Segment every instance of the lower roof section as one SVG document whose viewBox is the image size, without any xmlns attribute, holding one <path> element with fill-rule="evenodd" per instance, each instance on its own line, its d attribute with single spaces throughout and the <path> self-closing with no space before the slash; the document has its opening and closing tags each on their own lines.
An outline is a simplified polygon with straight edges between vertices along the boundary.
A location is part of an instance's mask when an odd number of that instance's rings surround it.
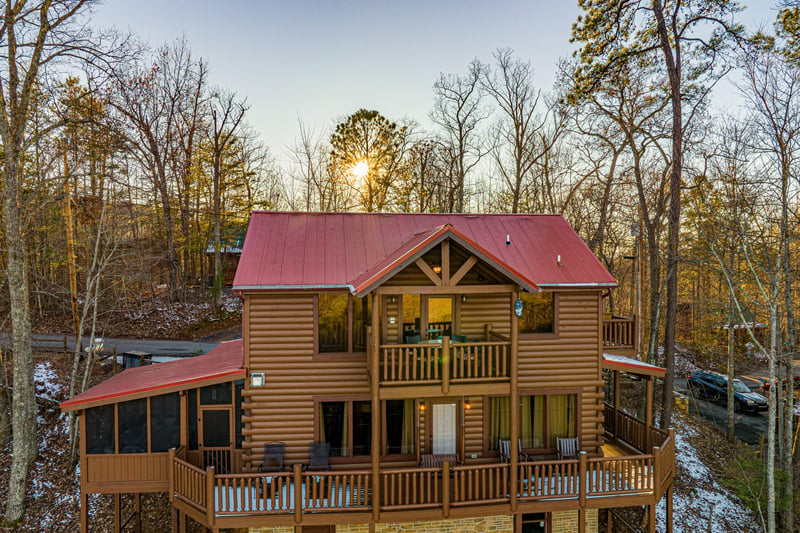
<svg viewBox="0 0 800 533">
<path fill-rule="evenodd" d="M 631 374 L 642 375 L 657 377 L 663 377 L 666 373 L 666 369 L 631 358 L 619 355 L 603 353 L 602 369 L 623 371 Z"/>
<path fill-rule="evenodd" d="M 189 358 L 128 369 L 74 397 L 61 403 L 60 408 L 65 412 L 163 394 L 243 378 L 246 374 L 243 364 L 243 341 L 239 339 L 222 343 L 206 354 Z"/>
</svg>

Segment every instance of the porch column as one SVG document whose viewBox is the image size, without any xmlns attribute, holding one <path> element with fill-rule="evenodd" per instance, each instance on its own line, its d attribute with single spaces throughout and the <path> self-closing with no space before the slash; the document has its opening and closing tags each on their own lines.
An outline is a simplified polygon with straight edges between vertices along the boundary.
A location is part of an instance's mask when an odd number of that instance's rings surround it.
<svg viewBox="0 0 800 533">
<path fill-rule="evenodd" d="M 510 503 L 512 512 L 517 511 L 518 481 L 519 439 L 519 421 L 520 417 L 519 408 L 518 373 L 518 344 L 519 340 L 518 327 L 518 318 L 514 310 L 514 305 L 520 294 L 516 290 L 511 292 L 511 317 L 510 324 L 511 334 L 510 359 L 509 363 L 511 372 L 510 381 L 510 468 L 509 477 L 511 498 Z"/>
<path fill-rule="evenodd" d="M 88 495 L 84 487 L 84 481 L 88 476 L 88 470 L 86 456 L 86 420 L 85 411 L 79 410 L 76 414 L 78 420 L 79 434 L 78 432 L 79 444 L 80 480 L 80 527 L 81 533 L 88 533 Z"/>
<path fill-rule="evenodd" d="M 645 452 L 649 452 L 651 450 L 652 444 L 650 436 L 651 435 L 650 428 L 653 424 L 653 376 L 646 376 L 646 396 L 645 423 L 646 427 L 645 438 Z"/>
<path fill-rule="evenodd" d="M 378 521 L 380 516 L 380 456 L 382 440 L 381 435 L 381 426 L 379 388 L 379 367 L 380 325 L 382 297 L 376 294 L 373 296 L 371 325 L 368 331 L 368 344 L 370 372 L 371 404 L 372 413 L 371 418 L 371 451 L 372 473 L 372 502 L 373 520 Z"/>
</svg>

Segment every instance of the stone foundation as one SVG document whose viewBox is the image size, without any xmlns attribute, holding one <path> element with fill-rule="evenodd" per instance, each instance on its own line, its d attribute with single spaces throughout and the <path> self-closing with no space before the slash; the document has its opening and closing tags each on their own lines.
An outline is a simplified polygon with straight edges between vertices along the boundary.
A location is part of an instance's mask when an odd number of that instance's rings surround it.
<svg viewBox="0 0 800 533">
<path fill-rule="evenodd" d="M 514 533 L 514 516 L 491 516 L 485 517 L 419 522 L 387 523 L 376 523 L 374 529 L 374 533 Z M 551 533 L 576 533 L 578 529 L 578 511 L 561 511 L 551 513 Z M 370 533 L 369 524 L 337 524 L 335 533 Z M 594 509 L 586 510 L 586 533 L 598 533 L 598 511 Z M 250 533 L 294 533 L 294 527 L 265 527 L 250 529 Z"/>
<path fill-rule="evenodd" d="M 381 533 L 491 533 L 513 533 L 513 516 L 490 516 L 484 517 L 468 518 L 436 521 L 391 523 L 375 523 L 374 533 Z M 369 533 L 369 524 L 350 525 L 343 524 L 337 526 L 336 533 Z"/>
<path fill-rule="evenodd" d="M 579 531 L 579 515 L 577 510 L 573 511 L 561 511 L 551 513 L 551 533 L 574 533 Z M 586 533 L 598 533 L 598 509 L 590 509 L 586 511 Z"/>
</svg>

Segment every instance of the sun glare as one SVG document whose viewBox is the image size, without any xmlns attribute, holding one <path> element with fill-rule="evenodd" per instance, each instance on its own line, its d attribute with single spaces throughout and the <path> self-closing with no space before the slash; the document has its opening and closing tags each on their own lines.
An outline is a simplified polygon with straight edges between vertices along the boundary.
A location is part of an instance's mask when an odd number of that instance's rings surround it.
<svg viewBox="0 0 800 533">
<path fill-rule="evenodd" d="M 360 180 L 365 179 L 369 172 L 369 165 L 367 160 L 359 160 L 351 169 L 353 176 Z"/>
</svg>

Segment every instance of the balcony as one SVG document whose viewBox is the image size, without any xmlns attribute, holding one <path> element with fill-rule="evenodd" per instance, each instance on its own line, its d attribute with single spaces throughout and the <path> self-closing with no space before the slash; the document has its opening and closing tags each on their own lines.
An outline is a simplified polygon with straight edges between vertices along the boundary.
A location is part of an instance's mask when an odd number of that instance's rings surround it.
<svg viewBox="0 0 800 533">
<path fill-rule="evenodd" d="M 427 519 L 444 519 L 469 515 L 476 512 L 511 513 L 513 509 L 530 510 L 541 509 L 542 502 L 557 501 L 560 509 L 582 509 L 654 504 L 660 500 L 674 479 L 674 435 L 649 427 L 639 421 L 606 405 L 607 431 L 617 439 L 642 453 L 623 456 L 590 458 L 583 452 L 577 460 L 551 460 L 519 463 L 514 477 L 509 463 L 480 464 L 455 466 L 444 460 L 441 468 L 359 469 L 325 472 L 305 472 L 296 464 L 291 472 L 216 474 L 213 468 L 202 470 L 187 460 L 185 449 L 170 451 L 169 496 L 175 507 L 206 526 L 216 528 L 264 525 L 296 525 L 320 523 L 326 513 L 336 513 L 338 521 L 367 522 L 380 519 L 413 519 L 418 512 Z M 647 444 L 653 446 L 648 453 L 643 453 Z"/>
<path fill-rule="evenodd" d="M 638 316 L 624 317 L 614 315 L 603 319 L 603 347 L 625 350 L 638 350 Z"/>
</svg>

